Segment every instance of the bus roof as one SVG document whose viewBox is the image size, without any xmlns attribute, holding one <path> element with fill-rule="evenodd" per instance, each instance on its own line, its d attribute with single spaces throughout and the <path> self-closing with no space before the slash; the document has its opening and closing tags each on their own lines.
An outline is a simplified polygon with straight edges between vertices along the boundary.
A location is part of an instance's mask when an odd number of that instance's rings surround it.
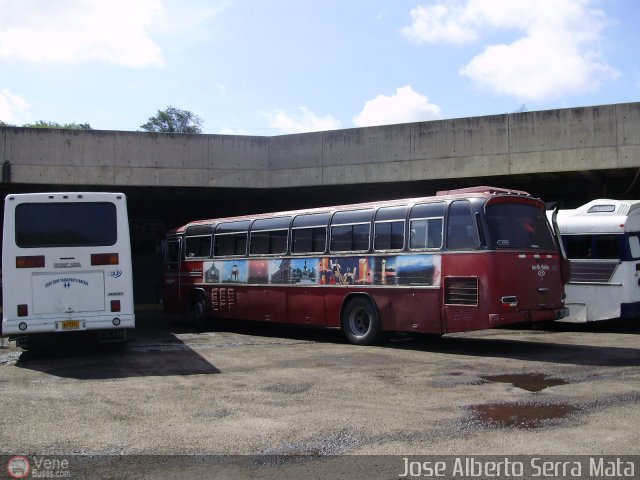
<svg viewBox="0 0 640 480">
<path fill-rule="evenodd" d="M 633 231 L 640 231 L 640 200 L 628 200 L 596 199 L 575 209 L 559 210 L 558 215 L 558 225 L 562 234 L 599 233 L 621 233 Z"/>
<path fill-rule="evenodd" d="M 90 199 L 91 201 L 95 201 L 97 199 L 105 199 L 126 198 L 125 194 L 117 192 L 39 192 L 33 193 L 10 194 L 5 197 L 5 201 L 14 200 L 20 202 L 25 200 L 35 202 L 44 202 L 49 201 L 53 202 L 58 201 L 74 201 Z"/>
<path fill-rule="evenodd" d="M 511 190 L 494 187 L 482 186 L 456 190 L 438 191 L 435 196 L 408 198 L 331 206 L 285 211 L 280 211 L 229 217 L 208 219 L 193 221 L 185 225 L 169 230 L 169 234 L 181 234 L 190 226 L 211 224 L 235 221 L 277 217 L 293 216 L 303 214 L 331 213 L 341 210 L 374 208 L 407 205 L 413 205 L 419 203 L 434 202 L 466 198 L 484 198 L 488 199 L 500 197 L 504 198 L 511 197 L 537 203 L 544 208 L 544 203 L 540 200 L 523 191 Z"/>
</svg>

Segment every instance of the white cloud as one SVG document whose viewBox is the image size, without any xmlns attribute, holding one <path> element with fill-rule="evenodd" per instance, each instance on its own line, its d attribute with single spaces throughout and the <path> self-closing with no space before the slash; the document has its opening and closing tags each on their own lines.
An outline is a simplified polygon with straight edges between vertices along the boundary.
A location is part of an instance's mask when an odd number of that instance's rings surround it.
<svg viewBox="0 0 640 480">
<path fill-rule="evenodd" d="M 328 114 L 323 117 L 319 117 L 309 110 L 306 106 L 298 107 L 299 113 L 295 118 L 282 111 L 278 111 L 266 114 L 267 119 L 270 127 L 280 130 L 284 133 L 299 133 L 340 129 L 341 125 L 340 121 Z"/>
<path fill-rule="evenodd" d="M 593 0 L 441 0 L 437 4 L 426 7 L 417 7 L 410 12 L 414 23 L 403 30 L 403 34 L 414 41 L 429 43 L 443 42 L 459 44 L 475 42 L 485 33 L 492 31 L 515 32 L 516 38 L 513 42 L 488 46 L 461 69 L 460 73 L 479 86 L 499 94 L 510 95 L 522 100 L 539 101 L 575 93 L 582 93 L 597 89 L 602 81 L 618 77 L 619 73 L 605 62 L 601 48 L 603 33 L 608 21 L 603 11 L 592 7 Z"/>
<path fill-rule="evenodd" d="M 362 110 L 354 119 L 354 124 L 359 127 L 420 121 L 432 120 L 441 118 L 441 109 L 436 105 L 429 102 L 427 97 L 416 92 L 409 86 L 404 86 L 396 89 L 396 93 L 390 96 L 379 95 L 373 99 L 366 102 Z"/>
<path fill-rule="evenodd" d="M 149 66 L 162 66 L 164 62 L 160 46 L 148 34 L 155 18 L 164 14 L 160 0 L 60 0 L 53 1 L 39 0 L 0 0 L 0 59 L 35 62 L 75 63 L 93 61 L 137 68 Z"/>
<path fill-rule="evenodd" d="M 220 129 L 216 132 L 215 131 L 216 134 L 225 135 L 226 135 L 248 136 L 252 134 L 247 130 L 248 129 L 242 128 L 225 127 Z"/>
<path fill-rule="evenodd" d="M 461 44 L 468 43 L 476 40 L 477 35 L 474 29 L 463 20 L 463 12 L 459 5 L 452 3 L 437 3 L 439 4 L 424 6 L 418 6 L 412 9 L 410 13 L 413 22 L 411 26 L 403 28 L 402 32 L 406 37 L 419 43 L 422 42 L 430 43 L 441 42 L 447 42 Z"/>
<path fill-rule="evenodd" d="M 7 89 L 0 91 L 0 121 L 11 124 L 17 124 L 25 122 L 23 114 L 28 111 L 30 107 L 29 103 L 21 97 L 12 93 Z"/>
</svg>

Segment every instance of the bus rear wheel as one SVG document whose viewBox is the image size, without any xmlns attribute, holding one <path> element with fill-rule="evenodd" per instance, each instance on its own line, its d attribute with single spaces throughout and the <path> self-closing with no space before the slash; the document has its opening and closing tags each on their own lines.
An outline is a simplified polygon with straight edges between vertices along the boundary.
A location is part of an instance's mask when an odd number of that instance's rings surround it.
<svg viewBox="0 0 640 480">
<path fill-rule="evenodd" d="M 342 329 L 345 335 L 350 342 L 357 345 L 371 345 L 376 343 L 380 337 L 380 325 L 376 309 L 370 300 L 364 297 L 356 297 L 348 301 L 344 308 L 341 319 Z"/>
<path fill-rule="evenodd" d="M 192 307 L 192 318 L 194 327 L 200 330 L 204 330 L 206 328 L 208 321 L 208 304 L 204 294 L 200 293 L 194 296 Z"/>
</svg>

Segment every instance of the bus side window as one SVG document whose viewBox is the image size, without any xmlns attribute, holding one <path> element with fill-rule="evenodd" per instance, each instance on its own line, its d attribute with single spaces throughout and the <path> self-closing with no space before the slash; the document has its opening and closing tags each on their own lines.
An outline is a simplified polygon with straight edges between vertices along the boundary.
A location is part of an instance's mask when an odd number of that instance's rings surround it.
<svg viewBox="0 0 640 480">
<path fill-rule="evenodd" d="M 429 204 L 419 204 L 414 206 L 411 211 L 409 227 L 409 249 L 414 250 L 437 249 L 442 249 L 443 223 L 443 219 L 445 211 L 445 206 L 444 202 L 437 202 Z"/>
<path fill-rule="evenodd" d="M 331 235 L 330 250 L 333 252 L 366 251 L 369 249 L 370 242 L 371 222 L 373 210 L 354 210 L 352 211 L 344 211 L 338 212 L 333 216 L 331 228 Z"/>
<path fill-rule="evenodd" d="M 292 239 L 293 243 L 292 248 L 292 253 L 322 253 L 325 251 L 326 237 L 326 227 L 312 227 L 310 228 L 300 228 L 292 229 Z"/>
<path fill-rule="evenodd" d="M 474 248 L 477 244 L 477 238 L 474 225 L 473 218 L 471 214 L 471 207 L 469 202 L 465 200 L 459 200 L 451 203 L 449 210 L 447 229 L 447 247 L 450 249 L 469 249 Z"/>
<path fill-rule="evenodd" d="M 246 253 L 247 233 L 242 233 L 220 234 L 214 235 L 214 248 L 215 256 L 230 256 L 245 255 Z"/>
<path fill-rule="evenodd" d="M 374 224 L 374 251 L 402 250 L 404 247 L 405 225 L 405 220 L 407 212 L 407 207 L 402 206 L 400 207 L 391 207 L 381 208 L 377 211 Z"/>
<path fill-rule="evenodd" d="M 187 259 L 192 258 L 202 258 L 210 256 L 211 250 L 212 237 L 210 236 L 185 237 L 185 256 Z"/>
<path fill-rule="evenodd" d="M 573 259 L 621 259 L 620 240 L 624 237 L 614 234 L 585 234 L 583 235 L 563 235 L 562 237 L 567 253 L 568 258 Z"/>
<path fill-rule="evenodd" d="M 636 234 L 634 235 L 630 235 L 629 238 L 629 243 L 631 255 L 633 259 L 639 259 L 640 257 L 640 234 Z"/>
<path fill-rule="evenodd" d="M 288 230 L 272 230 L 270 231 L 259 231 L 251 232 L 250 241 L 250 254 L 253 255 L 276 254 L 284 254 L 287 250 L 287 242 Z"/>
<path fill-rule="evenodd" d="M 622 240 L 622 235 L 594 235 L 595 245 L 595 249 L 600 259 L 621 259 L 621 254 L 619 240 Z"/>
<path fill-rule="evenodd" d="M 327 228 L 330 218 L 330 213 L 320 213 L 318 214 L 305 214 L 296 216 L 293 221 L 291 227 L 291 231 L 292 245 L 291 250 L 293 254 L 314 253 L 324 253 L 326 249 Z"/>
<path fill-rule="evenodd" d="M 573 259 L 587 259 L 592 257 L 592 244 L 591 235 L 562 235 L 562 239 L 568 258 Z"/>
<path fill-rule="evenodd" d="M 288 241 L 289 229 L 291 222 L 291 217 L 284 217 L 264 218 L 255 220 L 252 224 L 249 239 L 249 249 L 250 255 L 263 255 L 286 254 L 288 249 Z"/>
<path fill-rule="evenodd" d="M 216 226 L 214 237 L 214 251 L 213 253 L 215 257 L 226 256 L 237 256 L 246 255 L 247 246 L 248 232 L 251 220 L 242 220 L 233 222 L 221 223 Z"/>
</svg>

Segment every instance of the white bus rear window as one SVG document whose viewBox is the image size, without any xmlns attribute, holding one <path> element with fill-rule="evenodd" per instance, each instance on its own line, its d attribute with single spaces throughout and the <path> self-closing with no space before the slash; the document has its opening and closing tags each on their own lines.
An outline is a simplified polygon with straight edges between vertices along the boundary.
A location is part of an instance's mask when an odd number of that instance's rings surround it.
<svg viewBox="0 0 640 480">
<path fill-rule="evenodd" d="M 117 240 L 117 217 L 115 204 L 107 202 L 84 202 L 82 203 L 24 203 L 17 206 L 15 212 L 15 235 L 16 245 L 21 248 L 38 248 L 100 246 L 107 246 L 114 245 Z"/>
</svg>

